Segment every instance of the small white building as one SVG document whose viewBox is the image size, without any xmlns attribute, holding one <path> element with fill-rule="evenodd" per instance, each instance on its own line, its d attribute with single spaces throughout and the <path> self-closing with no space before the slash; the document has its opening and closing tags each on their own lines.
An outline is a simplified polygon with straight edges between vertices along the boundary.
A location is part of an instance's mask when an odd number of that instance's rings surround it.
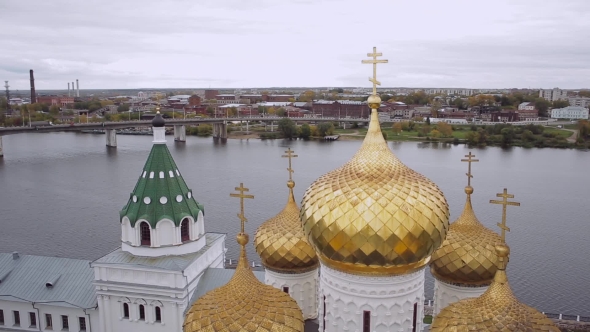
<svg viewBox="0 0 590 332">
<path fill-rule="evenodd" d="M 568 99 L 570 106 L 574 106 L 585 107 L 587 108 L 590 107 L 590 98 L 586 97 L 573 97 Z"/>
<path fill-rule="evenodd" d="M 533 111 L 535 110 L 535 104 L 531 102 L 524 102 L 520 104 L 519 103 L 518 110 L 520 111 L 524 110 Z"/>
<path fill-rule="evenodd" d="M 576 106 L 569 106 L 559 109 L 555 109 L 551 110 L 551 118 L 558 119 L 589 119 L 589 109 L 584 107 Z"/>
</svg>

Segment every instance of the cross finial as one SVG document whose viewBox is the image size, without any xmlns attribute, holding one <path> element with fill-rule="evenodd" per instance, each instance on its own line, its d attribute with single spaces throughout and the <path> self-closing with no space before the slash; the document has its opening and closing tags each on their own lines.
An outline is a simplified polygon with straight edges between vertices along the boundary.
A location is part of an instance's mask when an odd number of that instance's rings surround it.
<svg viewBox="0 0 590 332">
<path fill-rule="evenodd" d="M 293 149 L 292 151 L 289 147 L 288 150 L 285 151 L 286 155 L 282 155 L 282 157 L 287 158 L 289 158 L 289 166 L 287 169 L 289 173 L 289 180 L 292 181 L 292 174 L 294 171 L 292 168 L 292 158 L 298 157 L 298 155 L 295 155 Z"/>
<path fill-rule="evenodd" d="M 230 196 L 232 197 L 236 197 L 240 198 L 240 213 L 236 216 L 238 216 L 241 222 L 241 234 L 245 233 L 245 222 L 247 222 L 247 218 L 245 217 L 244 210 L 244 199 L 247 198 L 252 199 L 255 197 L 252 195 L 247 195 L 243 193 L 250 191 L 249 190 L 249 189 L 244 187 L 242 182 L 241 184 L 240 182 L 240 187 L 236 187 L 235 190 L 239 191 L 239 193 L 231 193 Z"/>
<path fill-rule="evenodd" d="M 384 59 L 385 60 L 377 60 L 377 57 L 382 56 L 382 53 L 377 53 L 376 47 L 373 47 L 373 53 L 368 53 L 367 56 L 374 58 L 370 60 L 362 60 L 363 65 L 364 64 L 373 64 L 373 78 L 369 77 L 369 81 L 373 83 L 373 95 L 377 95 L 377 85 L 381 85 L 381 84 L 377 79 L 376 73 L 378 63 L 388 63 L 388 60 Z"/>
<path fill-rule="evenodd" d="M 479 160 L 477 159 L 473 159 L 473 157 L 476 157 L 470 151 L 468 155 L 466 155 L 464 156 L 468 158 L 466 159 L 461 159 L 462 162 L 468 162 L 468 173 L 466 173 L 466 174 L 468 178 L 468 186 L 470 186 L 470 181 L 473 176 L 471 173 L 471 167 L 472 162 L 479 162 Z"/>
<path fill-rule="evenodd" d="M 505 243 L 505 239 L 506 231 L 510 231 L 510 228 L 506 226 L 506 213 L 507 207 L 508 205 L 515 206 L 520 206 L 520 202 L 510 202 L 509 203 L 508 198 L 514 198 L 514 194 L 508 194 L 508 192 L 506 188 L 504 188 L 503 193 L 499 193 L 495 195 L 498 197 L 502 197 L 504 199 L 500 200 L 490 200 L 490 203 L 495 204 L 499 204 L 503 205 L 502 222 L 503 223 L 497 223 L 497 224 L 501 229 L 502 230 L 501 237 Z"/>
</svg>

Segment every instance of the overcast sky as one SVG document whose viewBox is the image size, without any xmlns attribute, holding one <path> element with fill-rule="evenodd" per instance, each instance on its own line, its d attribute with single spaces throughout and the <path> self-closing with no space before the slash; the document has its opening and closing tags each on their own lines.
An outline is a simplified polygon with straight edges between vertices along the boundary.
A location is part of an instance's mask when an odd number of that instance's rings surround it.
<svg viewBox="0 0 590 332">
<path fill-rule="evenodd" d="M 67 89 L 67 83 L 79 78 L 81 88 L 203 88 L 323 86 L 370 86 L 371 66 L 360 63 L 375 45 L 390 62 L 378 68 L 378 78 L 385 87 L 405 87 L 534 88 L 573 88 L 590 87 L 590 0 L 265 0 L 188 0 L 184 1 L 112 0 L 0 0 L 0 81 L 9 80 L 12 89 L 29 89 L 28 70 L 34 69 L 37 89 Z"/>
</svg>

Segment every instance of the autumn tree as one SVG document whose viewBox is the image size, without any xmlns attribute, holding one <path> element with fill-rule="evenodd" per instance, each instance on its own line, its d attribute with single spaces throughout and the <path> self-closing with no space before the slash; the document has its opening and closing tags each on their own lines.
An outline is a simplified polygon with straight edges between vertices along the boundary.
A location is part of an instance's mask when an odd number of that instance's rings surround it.
<svg viewBox="0 0 590 332">
<path fill-rule="evenodd" d="M 441 134 L 437 129 L 433 129 L 430 133 L 431 137 L 437 138 L 441 137 Z"/>
<path fill-rule="evenodd" d="M 308 90 L 304 92 L 299 96 L 298 101 L 305 102 L 309 102 L 313 101 L 316 97 L 316 95 L 314 91 Z"/>
<path fill-rule="evenodd" d="M 452 137 L 453 135 L 453 130 L 451 125 L 445 122 L 438 122 L 436 126 L 436 128 L 440 133 L 442 136 L 443 137 Z"/>
<path fill-rule="evenodd" d="M 299 136 L 304 139 L 309 139 L 309 138 L 311 135 L 311 128 L 309 124 L 305 123 L 301 125 L 300 130 Z"/>
<path fill-rule="evenodd" d="M 552 107 L 555 108 L 563 108 L 569 106 L 571 106 L 570 105 L 569 101 L 565 100 L 557 100 L 553 102 Z"/>
<path fill-rule="evenodd" d="M 480 94 L 480 95 L 473 96 L 468 98 L 468 102 L 469 106 L 473 107 L 474 106 L 491 106 L 495 105 L 496 101 L 494 97 L 495 96 L 489 95 Z"/>
<path fill-rule="evenodd" d="M 289 139 L 293 138 L 297 136 L 297 127 L 294 122 L 294 121 L 289 118 L 282 118 L 278 123 L 278 130 L 282 133 L 285 138 L 289 138 Z"/>
<path fill-rule="evenodd" d="M 393 132 L 397 135 L 399 135 L 402 130 L 402 124 L 401 122 L 397 122 L 395 123 L 394 123 L 392 128 Z"/>
<path fill-rule="evenodd" d="M 442 107 L 442 103 L 439 101 L 441 100 L 436 100 L 432 102 L 431 107 L 431 117 L 436 118 L 438 118 L 438 112 Z"/>
<path fill-rule="evenodd" d="M 324 122 L 319 124 L 318 123 L 317 129 L 318 127 L 318 132 L 319 136 L 323 137 L 332 135 L 334 132 L 334 125 L 330 122 Z"/>
<path fill-rule="evenodd" d="M 60 109 L 57 105 L 52 105 L 49 110 L 49 113 L 54 116 L 55 116 L 59 115 Z"/>
</svg>

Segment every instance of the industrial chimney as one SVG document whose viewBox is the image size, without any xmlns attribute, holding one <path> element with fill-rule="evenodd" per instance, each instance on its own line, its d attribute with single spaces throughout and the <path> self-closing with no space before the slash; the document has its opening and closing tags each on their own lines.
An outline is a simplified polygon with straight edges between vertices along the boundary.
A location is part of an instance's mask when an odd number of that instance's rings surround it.
<svg viewBox="0 0 590 332">
<path fill-rule="evenodd" d="M 32 68 L 30 71 L 30 80 L 31 98 L 31 104 L 36 103 L 36 95 L 34 81 L 34 76 Z"/>
<path fill-rule="evenodd" d="M 79 82 L 77 78 L 76 80 L 76 97 L 80 97 L 79 92 Z"/>
<path fill-rule="evenodd" d="M 68 81 L 67 85 L 68 83 L 68 97 L 72 96 L 70 94 L 70 84 Z"/>
</svg>

